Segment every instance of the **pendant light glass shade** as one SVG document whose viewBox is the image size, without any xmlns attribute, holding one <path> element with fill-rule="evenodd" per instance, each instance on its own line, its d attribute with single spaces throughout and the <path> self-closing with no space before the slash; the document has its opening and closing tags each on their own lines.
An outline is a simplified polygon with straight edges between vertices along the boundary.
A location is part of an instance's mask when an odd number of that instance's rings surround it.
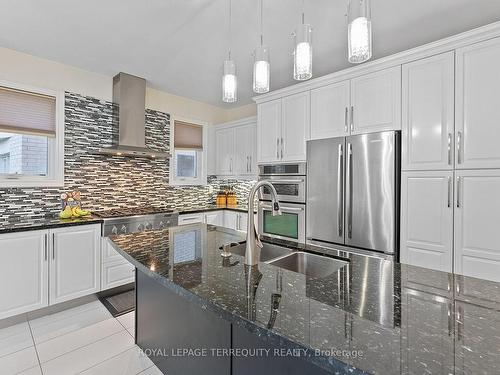
<svg viewBox="0 0 500 375">
<path fill-rule="evenodd" d="M 232 103 L 237 101 L 237 88 L 236 65 L 233 60 L 225 60 L 223 64 L 222 90 L 222 101 L 228 103 Z"/>
<path fill-rule="evenodd" d="M 370 0 L 349 0 L 347 18 L 348 16 L 348 60 L 352 63 L 361 63 L 369 60 L 372 56 L 372 41 L 371 18 L 371 11 Z"/>
<path fill-rule="evenodd" d="M 255 49 L 254 56 L 253 81 L 253 91 L 256 93 L 265 93 L 269 91 L 270 83 L 270 73 L 269 52 L 268 48 L 264 45 L 260 45 Z"/>
<path fill-rule="evenodd" d="M 296 33 L 295 34 L 294 65 L 294 80 L 306 80 L 312 78 L 312 27 L 307 24 L 301 24 Z"/>
</svg>

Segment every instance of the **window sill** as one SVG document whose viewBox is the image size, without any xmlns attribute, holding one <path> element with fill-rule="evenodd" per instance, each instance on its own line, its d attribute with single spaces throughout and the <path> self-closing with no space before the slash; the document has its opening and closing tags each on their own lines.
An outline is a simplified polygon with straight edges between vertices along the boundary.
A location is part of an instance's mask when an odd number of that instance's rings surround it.
<svg viewBox="0 0 500 375">
<path fill-rule="evenodd" d="M 64 180 L 56 180 L 52 179 L 42 180 L 33 180 L 25 179 L 19 178 L 21 179 L 0 179 L 0 188 L 44 188 L 55 187 L 64 188 Z"/>
<path fill-rule="evenodd" d="M 207 180 L 205 179 L 197 181 L 171 181 L 169 184 L 169 185 L 175 187 L 177 186 L 181 187 L 186 186 L 184 187 L 193 186 L 207 186 Z"/>
</svg>

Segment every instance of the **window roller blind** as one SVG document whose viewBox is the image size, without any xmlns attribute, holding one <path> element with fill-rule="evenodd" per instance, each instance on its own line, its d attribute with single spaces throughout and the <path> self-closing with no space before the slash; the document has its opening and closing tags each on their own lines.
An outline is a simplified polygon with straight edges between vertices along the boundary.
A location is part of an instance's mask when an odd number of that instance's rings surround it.
<svg viewBox="0 0 500 375">
<path fill-rule="evenodd" d="M 0 86 L 0 132 L 13 132 L 34 135 L 39 135 L 55 137 L 56 133 L 56 97 L 33 93 L 25 91 L 12 89 Z"/>
<path fill-rule="evenodd" d="M 203 149 L 203 130 L 202 126 L 184 122 L 180 121 L 174 121 L 174 148 L 181 149 Z"/>
</svg>

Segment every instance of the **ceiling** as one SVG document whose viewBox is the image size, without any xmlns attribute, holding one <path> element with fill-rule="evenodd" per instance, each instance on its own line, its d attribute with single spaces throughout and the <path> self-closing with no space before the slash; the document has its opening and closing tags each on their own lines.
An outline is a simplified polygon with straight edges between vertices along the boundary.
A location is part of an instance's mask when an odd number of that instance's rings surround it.
<svg viewBox="0 0 500 375">
<path fill-rule="evenodd" d="M 226 104 L 221 101 L 221 82 L 222 62 L 227 55 L 228 44 L 227 29 L 228 0 L 87 0 L 83 1 L 55 0 L 0 0 L 0 46 L 21 51 L 110 76 L 122 71 L 147 78 L 149 86 L 175 94 L 227 108 L 251 103 L 252 58 L 251 53 L 258 41 L 258 0 L 232 0 L 233 8 L 232 54 L 238 66 L 238 103 Z M 483 25 L 500 20 L 500 0 L 372 0 L 373 41 L 374 57 L 378 58 Z M 347 67 L 345 13 L 347 0 L 305 0 L 306 22 L 313 25 L 313 76 L 318 77 Z M 294 45 L 291 33 L 300 20 L 301 0 L 264 0 L 264 41 L 270 47 L 271 65 L 271 91 L 293 84 L 292 50 Z"/>
</svg>

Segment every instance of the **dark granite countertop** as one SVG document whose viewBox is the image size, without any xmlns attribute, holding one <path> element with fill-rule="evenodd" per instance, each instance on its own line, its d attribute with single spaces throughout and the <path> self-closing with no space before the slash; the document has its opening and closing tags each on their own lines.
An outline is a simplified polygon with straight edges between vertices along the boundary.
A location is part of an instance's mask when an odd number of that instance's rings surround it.
<svg viewBox="0 0 500 375">
<path fill-rule="evenodd" d="M 245 204 L 229 205 L 225 206 L 221 206 L 214 204 L 208 204 L 204 205 L 177 205 L 172 208 L 180 214 L 185 214 L 206 212 L 220 210 L 228 210 L 240 212 L 247 212 L 249 207 Z M 255 209 L 254 212 L 258 212 Z"/>
<path fill-rule="evenodd" d="M 55 217 L 37 218 L 24 218 L 12 220 L 4 219 L 0 220 L 0 234 L 7 233 L 35 230 L 41 230 L 59 227 L 62 227 L 91 224 L 98 224 L 102 223 L 102 219 L 92 216 L 86 217 L 71 219 L 60 219 Z"/>
<path fill-rule="evenodd" d="M 485 374 L 496 373 L 500 367 L 500 284 L 396 263 L 389 260 L 341 251 L 279 241 L 274 242 L 287 247 L 349 259 L 349 265 L 323 278 L 313 278 L 263 263 L 251 271 L 243 265 L 244 258 L 237 255 L 225 260 L 220 255 L 219 247 L 226 243 L 245 240 L 242 234 L 227 229 L 199 224 L 111 237 L 114 247 L 138 268 L 174 292 L 261 337 L 271 344 L 307 350 L 307 360 L 336 373 L 419 374 Z M 272 296 L 277 293 L 282 296 L 273 322 L 271 304 Z M 185 236 L 193 236 L 194 241 L 185 241 Z M 193 243 L 193 248 L 186 250 L 186 243 Z"/>
</svg>

